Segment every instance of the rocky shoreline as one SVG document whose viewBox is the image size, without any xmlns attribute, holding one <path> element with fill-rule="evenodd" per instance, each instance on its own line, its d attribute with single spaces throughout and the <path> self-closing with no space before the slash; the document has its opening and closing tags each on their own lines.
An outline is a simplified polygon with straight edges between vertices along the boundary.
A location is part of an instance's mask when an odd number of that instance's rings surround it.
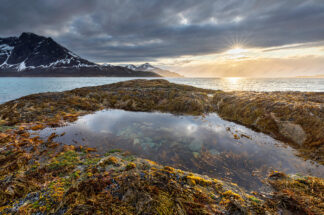
<svg viewBox="0 0 324 215">
<path fill-rule="evenodd" d="M 322 214 L 324 209 L 323 198 L 324 183 L 323 179 L 307 176 L 288 176 L 282 173 L 272 171 L 267 182 L 273 189 L 274 193 L 248 193 L 234 184 L 166 166 L 162 166 L 151 161 L 135 157 L 126 152 L 112 151 L 104 155 L 97 155 L 95 149 L 58 144 L 54 140 L 55 132 L 45 141 L 36 136 L 31 136 L 29 131 L 42 129 L 49 126 L 56 127 L 75 120 L 81 115 L 108 108 L 115 108 L 136 111 L 157 111 L 181 114 L 202 115 L 212 112 L 216 112 L 225 119 L 231 120 L 263 132 L 286 142 L 296 148 L 304 158 L 311 159 L 323 165 L 324 121 L 324 93 L 310 93 L 290 92 L 284 93 L 228 92 L 201 89 L 184 85 L 173 84 L 163 80 L 133 80 L 109 85 L 82 88 L 58 93 L 43 93 L 28 96 L 0 105 L 0 214 L 165 214 L 284 214 L 288 211 L 294 214 Z"/>
<path fill-rule="evenodd" d="M 30 137 L 30 130 L 39 128 L 25 124 L 16 129 L 8 129 L 1 134 L 0 145 L 0 214 L 7 214 L 284 214 L 288 211 L 294 214 L 321 214 L 323 210 L 323 193 L 324 183 L 322 179 L 306 176 L 288 176 L 283 173 L 271 172 L 267 183 L 273 187 L 274 192 L 266 194 L 254 192 L 248 193 L 235 184 L 166 166 L 162 166 L 152 161 L 133 156 L 127 152 L 113 150 L 100 157 L 93 148 L 77 147 L 70 145 L 64 145 L 54 142 L 55 132 L 45 142 L 38 137 Z"/>
<path fill-rule="evenodd" d="M 202 89 L 185 85 L 174 84 L 164 80 L 133 80 L 107 85 L 81 88 L 63 92 L 34 94 L 0 105 L 0 125 L 15 125 L 21 123 L 38 123 L 47 126 L 58 126 L 61 120 L 74 121 L 77 116 L 108 108 L 121 109 L 133 111 L 159 111 L 180 114 L 203 115 L 212 112 L 216 112 L 223 118 L 246 126 L 265 133 L 290 145 L 299 151 L 302 157 L 324 164 L 324 93 L 310 92 L 227 92 Z"/>
</svg>

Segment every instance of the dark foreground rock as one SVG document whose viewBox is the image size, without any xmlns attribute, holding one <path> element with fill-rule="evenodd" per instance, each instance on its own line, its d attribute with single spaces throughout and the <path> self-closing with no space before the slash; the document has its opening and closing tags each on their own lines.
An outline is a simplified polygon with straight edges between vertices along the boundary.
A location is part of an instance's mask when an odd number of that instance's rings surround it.
<svg viewBox="0 0 324 215">
<path fill-rule="evenodd" d="M 34 94 L 0 105 L 0 124 L 5 125 L 15 125 L 26 122 L 44 123 L 50 126 L 58 126 L 62 120 L 74 120 L 79 115 L 86 114 L 91 112 L 108 108 L 114 108 L 135 111 L 157 111 L 181 114 L 203 115 L 212 112 L 217 112 L 221 117 L 238 123 L 268 134 L 275 138 L 285 142 L 297 149 L 304 158 L 311 159 L 323 164 L 324 160 L 324 93 L 306 92 L 227 92 L 201 89 L 190 86 L 174 84 L 164 80 L 133 80 L 107 85 L 81 88 L 63 92 Z"/>
</svg>

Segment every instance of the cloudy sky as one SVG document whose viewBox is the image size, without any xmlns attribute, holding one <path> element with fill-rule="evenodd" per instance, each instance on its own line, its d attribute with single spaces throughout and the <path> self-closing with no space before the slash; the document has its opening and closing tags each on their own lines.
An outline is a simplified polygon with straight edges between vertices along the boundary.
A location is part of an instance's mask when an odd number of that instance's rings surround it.
<svg viewBox="0 0 324 215">
<path fill-rule="evenodd" d="M 98 63 L 124 64 L 129 63 L 139 64 L 146 62 L 181 73 L 187 76 L 257 76 L 263 77 L 309 75 L 324 74 L 324 0 L 184 0 L 71 0 L 67 1 L 59 0 L 0 0 L 0 37 L 13 36 L 18 35 L 22 32 L 32 32 L 53 38 L 60 43 L 82 57 Z"/>
</svg>

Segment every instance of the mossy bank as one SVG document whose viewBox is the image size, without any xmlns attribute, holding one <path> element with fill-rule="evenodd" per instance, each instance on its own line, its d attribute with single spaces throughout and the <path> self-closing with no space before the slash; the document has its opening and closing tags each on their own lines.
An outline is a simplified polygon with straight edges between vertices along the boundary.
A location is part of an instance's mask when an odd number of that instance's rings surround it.
<svg viewBox="0 0 324 215">
<path fill-rule="evenodd" d="M 321 133 L 323 124 L 323 93 L 244 93 L 234 92 L 230 93 L 201 89 L 189 86 L 173 84 L 163 80 L 135 80 L 96 87 L 89 87 L 56 93 L 45 93 L 28 96 L 0 105 L 1 126 L 0 135 L 0 214 L 182 214 L 323 214 L 324 208 L 324 184 L 323 179 L 306 176 L 288 175 L 273 171 L 266 182 L 275 191 L 271 193 L 248 193 L 235 184 L 158 164 L 152 161 L 139 158 L 128 153 L 115 150 L 103 155 L 96 155 L 96 149 L 61 144 L 53 141 L 57 134 L 52 133 L 47 140 L 31 135 L 29 131 L 42 129 L 48 126 L 55 127 L 74 120 L 79 116 L 98 110 L 109 108 L 117 108 L 136 111 L 157 111 L 198 115 L 217 112 L 223 117 L 254 128 L 291 143 L 308 157 L 323 163 L 323 137 Z M 297 131 L 303 143 L 296 143 L 290 131 Z M 292 125 L 296 129 L 289 129 Z"/>
<path fill-rule="evenodd" d="M 164 80 L 132 80 L 108 85 L 81 88 L 63 92 L 34 94 L 0 105 L 0 123 L 4 126 L 13 126 L 22 123 L 38 123 L 42 126 L 58 126 L 64 121 L 73 121 L 80 115 L 103 109 L 114 108 L 135 111 L 157 111 L 181 114 L 201 115 L 216 111 L 221 117 L 238 123 L 268 134 L 275 138 L 285 142 L 297 149 L 304 158 L 313 160 L 323 164 L 324 160 L 324 93 L 308 92 L 225 92 L 196 88 L 191 86 L 174 84 Z"/>
<path fill-rule="evenodd" d="M 235 184 L 166 166 L 162 166 L 152 161 L 135 157 L 126 152 L 114 150 L 100 156 L 96 154 L 95 149 L 59 144 L 53 141 L 52 135 L 46 140 L 30 136 L 30 125 L 23 125 L 16 129 L 10 129 L 0 135 L 0 214 L 125 214 L 225 214 L 281 214 L 289 211 L 292 214 L 323 214 L 323 193 L 324 185 L 323 180 L 315 177 L 287 176 L 282 173 L 274 172 L 270 175 L 269 184 L 274 187 L 275 192 L 266 194 L 246 192 Z"/>
</svg>

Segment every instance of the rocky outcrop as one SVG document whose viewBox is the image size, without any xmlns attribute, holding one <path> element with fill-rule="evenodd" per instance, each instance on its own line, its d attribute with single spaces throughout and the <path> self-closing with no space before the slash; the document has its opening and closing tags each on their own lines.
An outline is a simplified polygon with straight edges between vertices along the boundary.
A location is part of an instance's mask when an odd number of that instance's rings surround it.
<svg viewBox="0 0 324 215">
<path fill-rule="evenodd" d="M 307 139 L 306 134 L 301 125 L 292 123 L 293 122 L 286 121 L 282 121 L 276 117 L 274 113 L 271 114 L 271 115 L 278 127 L 280 135 L 281 134 L 286 138 L 290 140 L 294 143 L 299 144 L 297 145 L 302 146 L 306 140 Z"/>
<path fill-rule="evenodd" d="M 96 149 L 79 146 L 65 145 L 54 142 L 53 138 L 58 134 L 51 133 L 46 141 L 30 134 L 30 130 L 43 129 L 42 125 L 24 124 L 19 128 L 9 129 L 4 132 L 0 132 L 0 214 L 138 214 L 173 214 L 177 215 L 190 214 L 271 214 L 280 215 L 283 211 L 288 214 L 322 214 L 323 204 L 323 179 L 314 177 L 290 176 L 277 172 L 270 173 L 269 182 L 276 192 L 272 193 L 248 193 L 233 183 L 158 164 L 153 161 L 136 157 L 128 153 L 117 150 L 113 150 L 103 155 L 96 154 Z"/>
<path fill-rule="evenodd" d="M 205 176 L 172 168 L 168 166 L 162 166 L 152 161 L 135 157 L 129 153 L 113 150 L 104 155 L 96 155 L 94 148 L 78 147 L 58 144 L 53 141 L 54 132 L 45 142 L 38 138 L 29 138 L 28 130 L 32 127 L 26 126 L 19 129 L 0 134 L 1 138 L 0 145 L 0 214 L 138 214 L 213 214 L 250 213 L 258 211 L 270 212 L 274 210 L 266 206 L 265 201 L 256 196 L 249 195 L 241 189 L 237 185 Z M 15 141 L 17 145 L 11 146 L 10 141 Z"/>
<path fill-rule="evenodd" d="M 224 118 L 242 124 L 271 135 L 275 138 L 292 144 L 292 146 L 298 148 L 301 153 L 321 163 L 324 163 L 324 132 L 324 114 L 322 106 L 324 103 L 324 93 L 308 92 L 225 92 L 219 91 L 214 94 L 213 102 L 219 115 Z"/>
<path fill-rule="evenodd" d="M 182 114 L 200 115 L 215 112 L 225 119 L 239 123 L 270 135 L 291 145 L 299 150 L 305 158 L 310 158 L 321 163 L 324 163 L 324 113 L 322 107 L 324 103 L 324 93 L 280 92 L 265 93 L 261 92 L 226 92 L 201 89 L 190 86 L 174 84 L 164 80 L 134 80 L 95 87 L 87 87 L 63 92 L 34 94 L 0 105 L 0 118 L 2 124 L 13 125 L 25 122 L 43 121 L 57 123 L 65 114 L 72 113 L 84 114 L 107 108 L 115 108 L 136 111 L 158 111 Z"/>
<path fill-rule="evenodd" d="M 201 89 L 184 85 L 173 84 L 163 80 L 133 80 L 109 85 L 82 88 L 64 92 L 34 94 L 0 105 L 0 214 L 7 214 L 182 214 L 323 214 L 323 196 L 324 184 L 323 179 L 314 177 L 295 175 L 288 176 L 279 172 L 272 172 L 268 180 L 275 192 L 265 193 L 248 193 L 233 183 L 161 165 L 149 160 L 139 158 L 118 150 L 113 150 L 104 155 L 95 154 L 97 149 L 59 144 L 54 141 L 57 133 L 52 133 L 44 140 L 30 132 L 43 129 L 47 126 L 55 127 L 67 122 L 75 121 L 80 115 L 106 108 L 120 108 L 137 111 L 165 111 L 182 114 L 194 114 L 198 115 L 216 111 L 223 117 L 255 128 L 279 138 L 288 140 L 303 130 L 307 139 L 299 146 L 299 150 L 312 159 L 321 158 L 323 122 L 323 93 L 282 93 L 226 92 Z M 298 138 L 303 139 L 304 135 Z"/>
</svg>

